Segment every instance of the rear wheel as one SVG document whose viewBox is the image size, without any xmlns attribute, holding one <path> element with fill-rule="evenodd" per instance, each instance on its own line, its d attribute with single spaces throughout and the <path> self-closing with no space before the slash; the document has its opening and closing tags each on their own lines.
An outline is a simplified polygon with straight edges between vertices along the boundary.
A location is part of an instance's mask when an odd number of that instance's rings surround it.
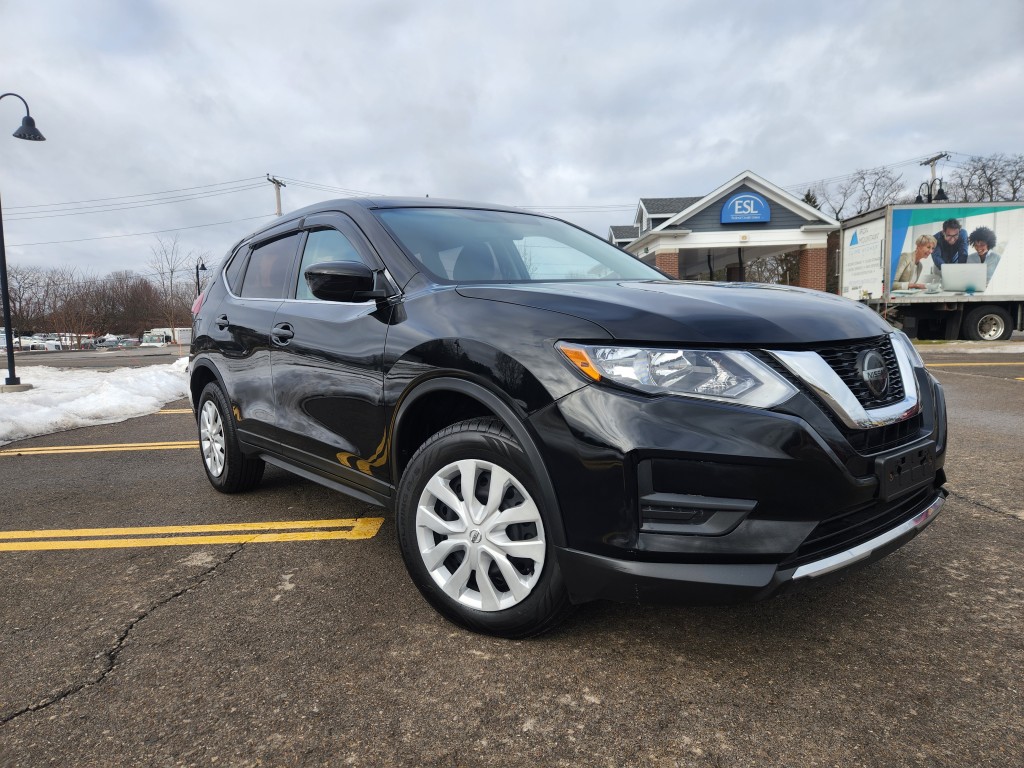
<svg viewBox="0 0 1024 768">
<path fill-rule="evenodd" d="M 510 638 L 528 637 L 551 629 L 572 610 L 550 540 L 548 518 L 526 454 L 508 429 L 495 419 L 473 419 L 456 424 L 434 435 L 413 456 L 403 476 L 398 493 L 397 520 L 399 541 L 405 563 L 417 587 L 436 610 L 453 622 L 474 631 Z"/>
<path fill-rule="evenodd" d="M 963 326 L 964 335 L 967 339 L 984 341 L 1005 340 L 1010 338 L 1013 330 L 1012 319 L 1009 313 L 1001 307 L 993 305 L 974 308 L 966 315 Z"/>
<path fill-rule="evenodd" d="M 260 484 L 266 465 L 260 458 L 245 455 L 239 446 L 233 414 L 226 397 L 218 383 L 212 381 L 204 389 L 198 402 L 198 426 L 200 446 L 204 469 L 211 484 L 218 490 L 225 493 L 234 493 L 250 490 Z"/>
</svg>

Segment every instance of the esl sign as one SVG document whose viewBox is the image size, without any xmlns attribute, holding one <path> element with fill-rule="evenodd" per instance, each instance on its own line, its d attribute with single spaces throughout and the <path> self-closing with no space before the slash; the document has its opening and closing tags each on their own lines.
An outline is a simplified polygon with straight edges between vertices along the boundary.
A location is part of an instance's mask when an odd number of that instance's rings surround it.
<svg viewBox="0 0 1024 768">
<path fill-rule="evenodd" d="M 761 222 L 769 222 L 771 218 L 770 208 L 767 201 L 759 195 L 751 192 L 744 192 L 731 196 L 723 206 L 721 213 L 721 224 Z"/>
</svg>

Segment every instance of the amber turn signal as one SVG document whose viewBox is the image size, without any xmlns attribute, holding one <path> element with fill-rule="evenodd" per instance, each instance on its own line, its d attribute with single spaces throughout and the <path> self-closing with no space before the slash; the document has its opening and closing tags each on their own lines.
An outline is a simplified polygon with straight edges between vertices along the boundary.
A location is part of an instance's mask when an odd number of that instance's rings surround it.
<svg viewBox="0 0 1024 768">
<path fill-rule="evenodd" d="M 555 345 L 567 359 L 577 368 L 588 377 L 596 381 L 600 381 L 601 375 L 591 360 L 587 352 L 584 348 L 563 343 Z"/>
</svg>

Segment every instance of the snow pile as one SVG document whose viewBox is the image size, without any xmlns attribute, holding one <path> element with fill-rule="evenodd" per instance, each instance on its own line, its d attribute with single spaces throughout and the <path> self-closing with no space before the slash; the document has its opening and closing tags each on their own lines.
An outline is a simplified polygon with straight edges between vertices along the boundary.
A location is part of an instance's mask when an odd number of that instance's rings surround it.
<svg viewBox="0 0 1024 768">
<path fill-rule="evenodd" d="M 16 440 L 84 426 L 119 422 L 131 418 L 157 412 L 166 403 L 186 397 L 188 382 L 186 357 L 172 364 L 118 369 L 109 372 L 84 369 L 62 369 L 38 366 L 26 367 L 18 371 L 22 383 L 33 385 L 33 390 L 0 394 L 0 445 Z"/>
</svg>

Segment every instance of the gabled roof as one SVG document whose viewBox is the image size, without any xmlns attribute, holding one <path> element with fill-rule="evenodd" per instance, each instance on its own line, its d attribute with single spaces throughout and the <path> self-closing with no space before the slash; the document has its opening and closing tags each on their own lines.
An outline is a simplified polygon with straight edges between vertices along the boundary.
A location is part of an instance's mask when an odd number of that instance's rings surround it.
<svg viewBox="0 0 1024 768">
<path fill-rule="evenodd" d="M 639 236 L 639 227 L 634 225 L 614 225 L 610 227 L 611 236 L 613 240 L 616 240 L 629 238 L 630 240 L 635 239 Z"/>
<path fill-rule="evenodd" d="M 748 170 L 741 173 L 706 196 L 694 199 L 692 204 L 653 229 L 652 233 L 672 229 L 678 229 L 680 225 L 695 214 L 713 204 L 720 202 L 722 198 L 733 190 L 745 185 L 786 208 L 807 219 L 809 223 L 814 223 L 839 228 L 838 222 L 780 187 Z"/>
<path fill-rule="evenodd" d="M 681 212 L 703 198 L 704 197 L 675 197 L 673 198 L 640 198 L 640 205 L 647 211 L 648 215 L 673 215 Z"/>
<path fill-rule="evenodd" d="M 686 209 L 704 198 L 701 197 L 676 197 L 674 198 L 641 198 L 634 217 L 634 224 L 642 229 L 645 224 L 645 217 L 658 216 L 656 217 L 673 216 Z"/>
</svg>

